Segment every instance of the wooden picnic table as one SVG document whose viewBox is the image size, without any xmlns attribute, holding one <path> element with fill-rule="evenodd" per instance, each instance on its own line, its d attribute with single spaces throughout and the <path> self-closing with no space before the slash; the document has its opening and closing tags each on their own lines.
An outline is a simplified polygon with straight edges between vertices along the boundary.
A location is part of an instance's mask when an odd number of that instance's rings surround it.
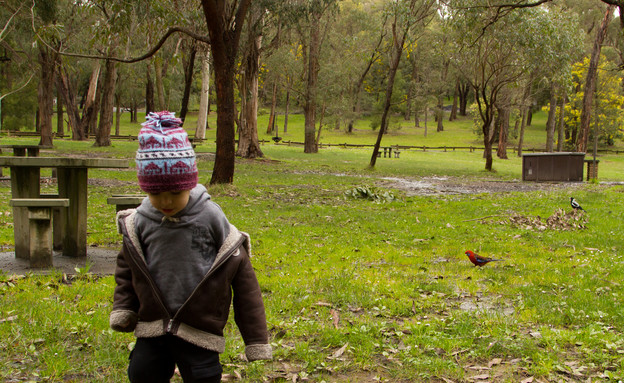
<svg viewBox="0 0 624 383">
<path fill-rule="evenodd" d="M 40 174 L 41 168 L 57 168 L 58 192 L 59 198 L 69 198 L 69 206 L 61 216 L 63 235 L 62 247 L 63 255 L 71 257 L 85 257 L 87 246 L 87 194 L 88 169 L 95 168 L 129 168 L 129 161 L 124 159 L 92 158 L 40 157 L 4 157 L 0 156 L 0 166 L 10 167 L 12 198 L 40 198 Z M 17 258 L 29 259 L 29 233 L 28 210 L 22 207 L 13 207 L 14 224 L 15 253 Z"/>
</svg>

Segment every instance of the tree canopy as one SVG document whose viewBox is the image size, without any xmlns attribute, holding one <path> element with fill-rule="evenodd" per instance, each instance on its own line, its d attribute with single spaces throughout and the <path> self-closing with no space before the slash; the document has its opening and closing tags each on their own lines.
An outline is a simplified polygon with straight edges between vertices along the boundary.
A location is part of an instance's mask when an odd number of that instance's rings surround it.
<svg viewBox="0 0 624 383">
<path fill-rule="evenodd" d="M 95 137 L 95 145 L 109 145 L 114 110 L 127 109 L 135 116 L 139 110 L 167 109 L 187 113 L 198 109 L 201 88 L 212 90 L 217 107 L 217 153 L 212 183 L 233 182 L 237 141 L 246 146 L 238 148 L 238 156 L 262 156 L 257 143 L 256 117 L 260 108 L 286 114 L 283 130 L 287 130 L 287 113 L 304 113 L 306 122 L 304 152 L 314 153 L 325 128 L 352 130 L 355 119 L 370 115 L 381 135 L 392 127 L 387 116 L 401 115 L 418 125 L 431 108 L 437 121 L 437 131 L 442 131 L 446 107 L 450 104 L 479 118 L 479 136 L 485 147 L 486 169 L 492 169 L 492 147 L 506 146 L 508 121 L 514 113 L 529 122 L 531 112 L 542 106 L 569 99 L 562 125 L 569 148 L 575 148 L 578 126 L 574 124 L 578 98 L 584 91 L 577 81 L 596 41 L 595 37 L 608 5 L 621 11 L 624 2 L 612 0 L 501 0 L 395 0 L 289 1 L 265 0 L 253 3 L 248 0 L 179 0 L 174 2 L 132 1 L 7 0 L 0 12 L 0 92 L 2 128 L 14 130 L 34 128 L 40 132 L 43 143 L 52 143 L 51 117 L 55 100 L 63 101 L 74 140 Z M 608 146 L 618 135 L 610 116 L 617 116 L 622 86 L 609 88 L 600 78 L 595 92 L 609 94 L 610 103 L 598 97 L 599 116 L 604 122 L 600 143 Z M 612 13 L 602 45 L 607 45 L 611 68 L 624 67 L 622 20 Z M 201 87 L 203 65 L 194 65 L 200 44 L 209 50 L 213 77 L 203 76 L 204 81 L 215 82 L 213 87 Z M 545 148 L 550 149 L 555 136 L 550 133 Z M 37 113 L 37 126 L 25 115 Z M 554 129 L 554 115 L 549 129 Z"/>
</svg>

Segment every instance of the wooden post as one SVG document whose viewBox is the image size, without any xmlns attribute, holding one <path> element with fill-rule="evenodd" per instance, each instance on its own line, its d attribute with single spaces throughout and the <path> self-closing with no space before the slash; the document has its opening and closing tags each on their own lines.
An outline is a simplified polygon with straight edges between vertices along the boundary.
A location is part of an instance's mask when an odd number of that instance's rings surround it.
<svg viewBox="0 0 624 383">
<path fill-rule="evenodd" d="M 53 247 L 51 219 L 51 208 L 47 207 L 31 207 L 28 211 L 30 240 L 30 266 L 34 268 L 39 268 L 52 267 Z"/>
<path fill-rule="evenodd" d="M 39 197 L 40 189 L 39 179 L 40 179 L 40 168 L 23 168 L 11 167 L 11 182 L 12 198 L 35 198 Z M 29 224 L 28 213 L 28 208 L 15 206 L 13 208 L 14 235 L 15 251 L 16 258 L 23 259 L 28 259 L 30 255 Z"/>
<path fill-rule="evenodd" d="M 86 245 L 87 227 L 87 185 L 88 173 L 86 168 L 57 168 L 59 195 L 70 199 L 73 203 L 68 207 L 66 216 L 64 218 L 64 225 L 66 229 L 63 241 L 63 255 L 73 257 L 86 257 L 87 253 Z"/>
</svg>

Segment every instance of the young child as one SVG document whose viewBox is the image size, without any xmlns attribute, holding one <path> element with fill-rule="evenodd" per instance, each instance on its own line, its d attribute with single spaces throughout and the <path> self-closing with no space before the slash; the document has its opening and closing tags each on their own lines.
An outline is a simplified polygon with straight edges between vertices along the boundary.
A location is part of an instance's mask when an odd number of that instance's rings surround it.
<svg viewBox="0 0 624 383">
<path fill-rule="evenodd" d="M 219 206 L 211 201 L 205 186 L 197 184 L 198 174 L 193 150 L 186 133 L 180 126 L 182 121 L 169 112 L 149 113 L 139 135 L 139 147 L 136 157 L 139 186 L 149 195 L 138 208 L 119 212 L 117 218 L 119 231 L 123 236 L 123 246 L 117 260 L 113 309 L 110 315 L 110 325 L 113 330 L 125 332 L 133 331 L 138 340 L 130 356 L 128 372 L 130 382 L 169 382 L 177 366 L 184 382 L 220 382 L 222 370 L 218 355 L 226 348 L 223 334 L 233 297 L 235 320 L 244 340 L 246 357 L 249 361 L 272 358 L 261 291 L 250 261 L 250 238 L 230 224 Z"/>
</svg>

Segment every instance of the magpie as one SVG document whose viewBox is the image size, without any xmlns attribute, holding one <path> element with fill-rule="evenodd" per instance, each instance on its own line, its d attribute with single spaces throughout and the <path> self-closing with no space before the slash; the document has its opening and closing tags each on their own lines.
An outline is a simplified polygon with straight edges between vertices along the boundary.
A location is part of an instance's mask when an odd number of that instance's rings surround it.
<svg viewBox="0 0 624 383">
<path fill-rule="evenodd" d="M 573 209 L 577 209 L 580 210 L 585 211 L 576 200 L 572 197 L 570 197 L 570 203 Z"/>
</svg>

